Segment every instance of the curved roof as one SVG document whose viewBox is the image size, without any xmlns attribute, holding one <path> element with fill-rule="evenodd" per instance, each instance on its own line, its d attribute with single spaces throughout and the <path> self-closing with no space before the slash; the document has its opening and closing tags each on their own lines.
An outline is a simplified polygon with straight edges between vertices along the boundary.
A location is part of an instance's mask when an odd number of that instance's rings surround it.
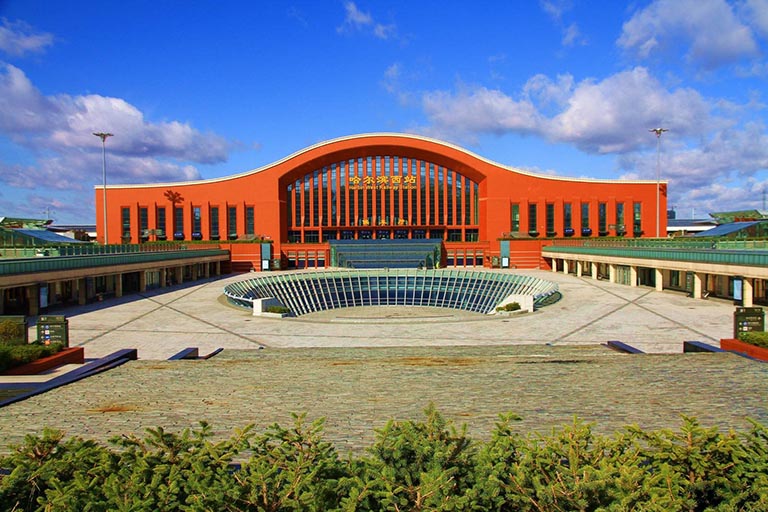
<svg viewBox="0 0 768 512">
<path fill-rule="evenodd" d="M 427 155 L 452 165 L 446 165 L 469 175 L 474 175 L 479 180 L 485 176 L 471 164 L 481 163 L 498 169 L 545 180 L 600 183 L 657 183 L 651 180 L 617 180 L 545 175 L 498 163 L 456 145 L 436 139 L 412 134 L 380 132 L 345 136 L 325 141 L 306 147 L 272 163 L 241 173 L 221 177 L 180 182 L 107 185 L 107 188 L 136 188 L 166 186 L 172 187 L 221 182 L 245 177 L 277 168 L 295 159 L 297 165 L 286 171 L 286 175 L 297 175 L 323 165 L 333 163 L 353 156 L 376 156 L 370 151 L 377 149 L 399 150 L 403 156 L 416 155 L 423 157 Z M 358 154 L 363 149 L 368 149 L 367 154 Z M 104 185 L 95 185 L 93 189 L 101 189 Z M 666 179 L 660 182 L 666 184 Z"/>
</svg>

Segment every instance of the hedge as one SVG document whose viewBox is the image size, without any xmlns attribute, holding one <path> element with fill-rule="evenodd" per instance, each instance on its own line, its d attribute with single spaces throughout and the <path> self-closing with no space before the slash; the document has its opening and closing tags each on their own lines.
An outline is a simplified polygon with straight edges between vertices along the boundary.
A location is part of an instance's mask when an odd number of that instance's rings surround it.
<svg viewBox="0 0 768 512">
<path fill-rule="evenodd" d="M 739 334 L 739 339 L 744 342 L 760 347 L 764 348 L 768 348 L 768 332 L 751 331 L 749 332 L 743 332 Z"/>
<path fill-rule="evenodd" d="M 0 345 L 0 372 L 16 367 L 59 352 L 64 348 L 63 344 L 58 342 L 47 345 L 36 343 L 32 343 L 24 345 Z"/>
<path fill-rule="evenodd" d="M 212 428 L 207 423 L 175 434 L 160 428 L 148 429 L 143 437 L 128 435 L 115 437 L 106 445 L 45 429 L 41 435 L 30 435 L 8 455 L 0 457 L 0 467 L 9 471 L 0 477 L 0 501 L 7 510 L 40 511 L 204 511 L 539 511 L 643 511 L 768 510 L 768 429 L 755 421 L 747 433 L 721 432 L 716 428 L 704 428 L 694 418 L 683 417 L 679 430 L 646 431 L 631 425 L 610 436 L 594 434 L 592 426 L 577 420 L 546 435 L 516 432 L 514 414 L 502 414 L 488 442 L 476 442 L 429 406 L 422 421 L 391 421 L 376 432 L 376 440 L 363 456 L 342 458 L 332 444 L 323 440 L 323 420 L 308 422 L 304 415 L 294 415 L 294 424 L 287 428 L 275 424 L 258 433 L 252 426 L 234 432 L 227 440 L 212 442 Z"/>
</svg>

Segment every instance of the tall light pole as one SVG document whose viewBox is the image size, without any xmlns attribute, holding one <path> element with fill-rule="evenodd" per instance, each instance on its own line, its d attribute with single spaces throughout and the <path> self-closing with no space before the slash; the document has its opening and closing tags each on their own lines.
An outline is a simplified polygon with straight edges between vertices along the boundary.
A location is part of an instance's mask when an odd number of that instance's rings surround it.
<svg viewBox="0 0 768 512">
<path fill-rule="evenodd" d="M 106 161 L 105 142 L 107 138 L 113 136 L 113 133 L 99 132 L 95 132 L 92 134 L 100 138 L 101 138 L 102 144 L 103 166 L 102 172 L 103 176 L 103 218 L 104 240 L 104 245 L 108 244 L 107 215 L 107 204 L 106 181 Z"/>
<path fill-rule="evenodd" d="M 655 133 L 657 137 L 657 146 L 656 183 L 656 238 L 660 238 L 660 152 L 661 136 L 663 133 L 668 131 L 668 129 L 657 127 L 658 128 L 649 129 L 649 131 Z"/>
</svg>

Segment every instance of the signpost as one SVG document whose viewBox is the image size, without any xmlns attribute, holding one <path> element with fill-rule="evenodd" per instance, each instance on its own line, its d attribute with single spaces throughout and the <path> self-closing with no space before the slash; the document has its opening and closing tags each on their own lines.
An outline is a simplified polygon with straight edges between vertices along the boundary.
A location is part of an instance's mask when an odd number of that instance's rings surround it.
<svg viewBox="0 0 768 512">
<path fill-rule="evenodd" d="M 68 320 L 62 315 L 42 315 L 38 317 L 37 326 L 37 337 L 38 341 L 46 345 L 57 342 L 62 343 L 64 347 L 69 347 L 68 332 Z"/>
<path fill-rule="evenodd" d="M 739 339 L 739 335 L 745 332 L 760 331 L 764 331 L 765 323 L 765 313 L 763 309 L 759 307 L 737 307 L 734 313 L 734 338 Z"/>
</svg>

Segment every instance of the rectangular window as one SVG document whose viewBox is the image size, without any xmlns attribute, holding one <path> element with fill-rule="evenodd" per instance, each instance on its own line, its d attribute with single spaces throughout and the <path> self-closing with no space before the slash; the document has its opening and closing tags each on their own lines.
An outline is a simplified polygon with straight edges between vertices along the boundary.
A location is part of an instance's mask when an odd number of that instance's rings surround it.
<svg viewBox="0 0 768 512">
<path fill-rule="evenodd" d="M 156 211 L 156 222 L 157 236 L 158 240 L 167 240 L 166 234 L 167 230 L 166 223 L 166 211 L 165 207 L 158 207 Z"/>
<path fill-rule="evenodd" d="M 511 232 L 520 232 L 520 205 L 516 203 L 511 205 Z"/>
<path fill-rule="evenodd" d="M 228 239 L 232 240 L 237 239 L 238 235 L 237 218 L 237 206 L 228 206 L 228 220 L 227 227 Z"/>
<path fill-rule="evenodd" d="M 572 230 L 572 203 L 564 203 L 563 207 L 565 208 L 563 212 L 564 216 L 564 230 Z"/>
<path fill-rule="evenodd" d="M 624 215 L 624 202 L 616 202 L 616 218 L 615 220 L 616 228 L 615 228 L 617 236 L 622 236 L 626 233 Z"/>
<path fill-rule="evenodd" d="M 528 231 L 531 236 L 536 236 L 539 234 L 537 228 L 537 203 L 529 203 L 528 210 L 529 208 L 528 227 Z"/>
<path fill-rule="evenodd" d="M 148 207 L 139 207 L 139 219 L 140 241 L 145 242 L 149 240 L 149 230 Z"/>
<path fill-rule="evenodd" d="M 122 236 L 122 243 L 127 244 L 131 243 L 131 230 L 130 207 L 121 207 Z"/>
<path fill-rule="evenodd" d="M 216 205 L 212 207 L 210 207 L 209 216 L 209 224 L 210 240 L 220 240 L 219 227 L 219 209 Z"/>
<path fill-rule="evenodd" d="M 432 239 L 443 239 L 444 235 L 444 230 L 440 229 L 433 229 L 429 231 L 429 238 Z"/>
<path fill-rule="evenodd" d="M 546 218 L 546 236 L 550 237 L 554 237 L 556 235 L 555 226 L 555 207 L 554 203 L 546 203 L 546 208 L 545 212 Z"/>
<path fill-rule="evenodd" d="M 590 204 L 585 202 L 581 204 L 581 224 L 582 236 L 587 236 L 591 234 L 590 219 Z"/>
<path fill-rule="evenodd" d="M 448 232 L 448 240 L 446 241 L 453 242 L 458 242 L 462 241 L 462 233 L 461 229 L 449 229 Z"/>
<path fill-rule="evenodd" d="M 292 206 L 293 192 L 293 185 L 294 184 L 290 183 L 287 188 L 286 204 L 287 222 L 288 226 L 291 227 L 295 226 L 295 221 L 293 218 L 293 210 Z"/>
<path fill-rule="evenodd" d="M 599 236 L 605 236 L 608 234 L 607 229 L 607 204 L 604 202 L 600 202 L 598 205 L 598 226 Z"/>
<path fill-rule="evenodd" d="M 470 242 L 477 242 L 479 239 L 479 230 L 477 229 L 466 229 L 465 232 L 465 241 Z"/>
<path fill-rule="evenodd" d="M 338 232 L 335 230 L 324 230 L 323 233 L 323 242 L 327 242 L 330 240 L 336 240 L 338 237 Z"/>
<path fill-rule="evenodd" d="M 289 232 L 288 230 L 288 242 L 291 243 L 301 243 L 301 232 L 299 231 L 290 230 Z"/>
<path fill-rule="evenodd" d="M 176 207 L 174 213 L 174 219 L 175 223 L 174 228 L 174 240 L 184 240 L 184 212 L 183 207 Z"/>
<path fill-rule="evenodd" d="M 642 228 L 641 202 L 633 202 L 633 236 L 641 236 L 643 232 Z"/>
<path fill-rule="evenodd" d="M 319 243 L 319 232 L 316 230 L 307 230 L 309 231 L 305 231 L 305 243 Z"/>
<path fill-rule="evenodd" d="M 201 233 L 202 226 L 201 211 L 201 207 L 197 206 L 193 206 L 192 211 L 192 233 L 191 235 L 193 240 L 198 240 L 202 239 L 202 231 Z"/>
<path fill-rule="evenodd" d="M 255 210 L 253 206 L 246 206 L 245 211 L 245 234 L 252 236 L 255 234 Z"/>
</svg>

